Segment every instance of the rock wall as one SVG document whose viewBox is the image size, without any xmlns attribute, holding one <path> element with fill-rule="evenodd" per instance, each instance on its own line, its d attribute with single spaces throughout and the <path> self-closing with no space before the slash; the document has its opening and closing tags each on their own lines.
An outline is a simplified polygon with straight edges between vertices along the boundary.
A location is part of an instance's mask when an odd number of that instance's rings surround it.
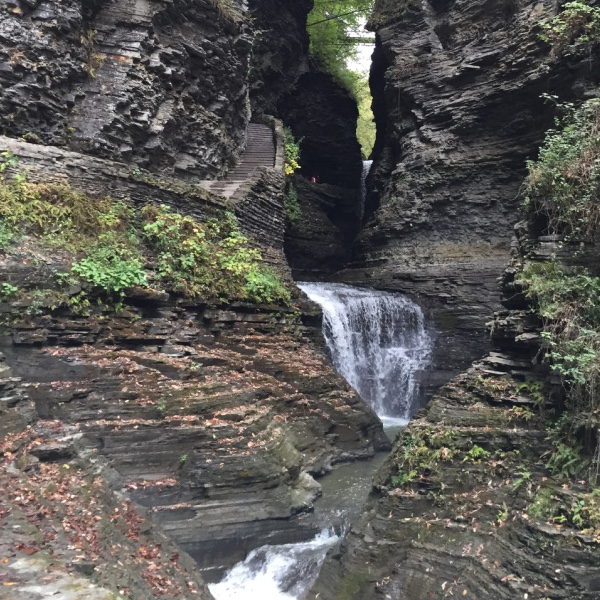
<svg viewBox="0 0 600 600">
<path fill-rule="evenodd" d="M 152 597 L 209 597 L 185 550 L 211 578 L 262 543 L 311 538 L 316 532 L 297 515 L 311 508 L 321 488 L 314 478 L 328 471 L 333 464 L 367 457 L 390 446 L 375 415 L 335 373 L 319 349 L 318 319 L 309 307 L 210 306 L 200 300 L 185 302 L 154 290 L 130 290 L 120 313 L 101 303 L 82 311 L 54 307 L 35 292 L 55 289 L 57 273 L 68 272 L 75 255 L 25 235 L 0 256 L 0 281 L 19 288 L 19 299 L 0 298 L 2 360 L 0 366 L 0 432 L 9 445 L 1 447 L 0 482 L 26 490 L 30 521 L 47 509 L 55 484 L 79 505 L 51 513 L 57 538 L 38 540 L 42 551 L 59 555 L 65 585 L 81 585 L 92 598 L 119 592 L 135 600 Z M 158 0 L 94 1 L 13 0 L 0 6 L 0 150 L 15 155 L 19 164 L 4 175 L 25 174 L 29 182 L 64 181 L 93 199 L 109 195 L 141 207 L 148 203 L 164 204 L 202 221 L 233 210 L 243 230 L 261 250 L 266 261 L 285 274 L 288 267 L 282 252 L 284 229 L 281 127 L 267 113 L 281 112 L 282 97 L 300 122 L 300 110 L 290 99 L 290 89 L 302 79 L 309 49 L 304 23 L 312 4 L 257 1 L 227 3 L 219 0 Z M 274 167 L 258 169 L 228 199 L 212 194 L 203 180 L 220 177 L 242 152 L 252 109 L 255 118 L 272 126 L 279 144 Z M 352 126 L 356 111 L 350 99 L 329 80 L 326 92 L 342 99 L 345 116 L 338 120 L 335 107 L 324 107 L 334 128 Z M 1 524 L 20 524 L 20 496 L 0 498 Z M 23 544 L 8 556 L 12 571 L 30 548 L 29 538 L 1 541 L 4 557 L 6 544 Z M 17 579 L 19 593 L 39 577 L 40 565 Z M 93 509 L 78 500 L 97 496 L 87 491 L 88 479 L 100 488 Z M 333 165 L 334 177 L 350 181 L 356 176 Z M 301 82 L 295 89 L 305 108 L 308 93 Z M 311 327 L 302 326 L 299 314 L 308 310 Z M 65 477 L 75 466 L 82 471 L 80 479 Z M 83 520 L 100 523 L 84 531 Z M 88 575 L 103 587 L 94 589 Z M 78 541 L 86 533 L 93 543 Z M 46 454 L 32 452 L 41 444 Z"/>
<path fill-rule="evenodd" d="M 507 262 L 513 225 L 518 220 L 516 198 L 523 179 L 526 158 L 533 158 L 545 130 L 551 125 L 554 107 L 540 97 L 544 92 L 565 99 L 584 98 L 594 92 L 598 79 L 598 61 L 589 60 L 589 48 L 563 57 L 552 54 L 549 47 L 539 39 L 539 22 L 554 15 L 557 7 L 553 1 L 511 0 L 394 3 L 378 0 L 371 25 L 378 31 L 371 80 L 378 131 L 374 165 L 369 181 L 370 194 L 367 200 L 367 221 L 356 244 L 350 268 L 339 275 L 340 280 L 408 293 L 424 306 L 438 335 L 432 383 L 434 389 L 488 350 L 488 338 L 484 324 L 500 305 L 495 282 Z"/>
<path fill-rule="evenodd" d="M 2 5 L 0 14 L 1 48 L 0 102 L 3 133 L 53 145 L 67 145 L 73 149 L 98 156 L 131 163 L 154 172 L 174 174 L 186 178 L 215 176 L 221 174 L 244 145 L 246 126 L 249 119 L 248 98 L 248 66 L 252 40 L 246 21 L 240 13 L 227 14 L 210 0 L 168 2 L 161 0 L 134 0 L 92 3 L 16 0 Z"/>
<path fill-rule="evenodd" d="M 314 281 L 329 277 L 343 267 L 349 258 L 357 220 L 356 208 L 357 202 L 357 194 L 356 190 L 325 184 L 315 184 L 297 175 L 293 180 L 293 185 L 297 193 L 300 210 L 300 215 L 295 221 L 288 223 L 285 233 L 285 252 L 295 280 Z"/>
<path fill-rule="evenodd" d="M 562 515 L 595 490 L 594 475 L 567 477 L 563 469 L 551 468 L 561 444 L 554 422 L 564 409 L 565 389 L 545 358 L 546 343 L 541 334 L 542 324 L 518 277 L 525 264 L 550 261 L 599 273 L 598 239 L 570 239 L 547 234 L 548 208 L 540 205 L 515 227 L 510 264 L 501 278 L 503 310 L 496 312 L 490 325 L 494 350 L 441 389 L 396 440 L 391 456 L 375 477 L 373 489 L 363 515 L 353 527 L 338 553 L 330 556 L 309 598 L 363 600 L 385 597 L 394 600 L 415 600 L 452 597 L 495 599 L 597 598 L 600 591 L 599 563 L 600 541 L 594 529 Z M 578 462 L 583 460 L 584 444 L 572 452 Z"/>
<path fill-rule="evenodd" d="M 250 95 L 252 106 L 252 111 L 255 116 L 268 115 L 278 115 L 278 103 L 295 85 L 299 78 L 308 68 L 309 38 L 306 28 L 307 17 L 313 6 L 313 0 L 300 0 L 296 2 L 289 2 L 285 0 L 248 0 L 249 10 L 255 22 L 255 33 L 252 58 L 252 75 L 250 87 Z"/>
</svg>

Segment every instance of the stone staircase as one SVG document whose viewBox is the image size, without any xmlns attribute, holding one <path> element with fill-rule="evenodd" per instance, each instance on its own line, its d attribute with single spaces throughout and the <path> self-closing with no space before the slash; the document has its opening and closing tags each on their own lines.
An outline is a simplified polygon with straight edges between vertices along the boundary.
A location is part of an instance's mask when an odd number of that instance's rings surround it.
<svg viewBox="0 0 600 600">
<path fill-rule="evenodd" d="M 206 181 L 202 182 L 203 187 L 213 193 L 226 198 L 231 198 L 244 182 L 252 179 L 256 170 L 262 167 L 274 167 L 275 163 L 276 150 L 272 128 L 266 125 L 251 123 L 248 128 L 248 135 L 247 146 L 237 166 L 229 173 L 225 179 L 217 181 Z"/>
</svg>

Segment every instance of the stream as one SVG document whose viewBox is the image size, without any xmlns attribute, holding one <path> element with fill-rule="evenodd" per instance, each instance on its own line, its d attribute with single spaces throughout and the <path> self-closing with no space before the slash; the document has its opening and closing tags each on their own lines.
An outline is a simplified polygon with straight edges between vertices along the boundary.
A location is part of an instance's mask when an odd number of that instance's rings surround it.
<svg viewBox="0 0 600 600">
<path fill-rule="evenodd" d="M 429 364 L 432 343 L 425 326 L 423 314 L 417 305 L 404 296 L 357 288 L 341 284 L 317 283 L 302 283 L 298 286 L 323 309 L 323 333 L 335 368 L 376 412 L 384 424 L 388 436 L 393 439 L 399 428 L 407 424 L 419 393 L 419 375 Z M 341 540 L 354 518 L 358 517 L 370 491 L 373 476 L 388 454 L 379 452 L 373 459 L 339 466 L 320 480 L 324 496 L 316 503 L 314 513 L 304 517 L 320 531 L 311 541 L 260 547 L 250 552 L 246 559 L 229 570 L 220 581 L 208 586 L 216 600 L 302 600 L 317 578 L 327 552 Z"/>
</svg>

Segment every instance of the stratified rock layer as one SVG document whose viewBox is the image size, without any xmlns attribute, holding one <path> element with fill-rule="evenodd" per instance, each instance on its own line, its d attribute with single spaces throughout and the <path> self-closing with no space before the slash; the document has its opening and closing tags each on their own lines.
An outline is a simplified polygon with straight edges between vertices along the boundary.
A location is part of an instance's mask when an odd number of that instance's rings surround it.
<svg viewBox="0 0 600 600">
<path fill-rule="evenodd" d="M 378 35 L 371 80 L 378 133 L 367 207 L 368 220 L 355 247 L 353 262 L 339 279 L 404 292 L 414 296 L 429 312 L 432 325 L 439 333 L 434 362 L 433 388 L 487 351 L 486 319 L 499 305 L 495 282 L 507 261 L 513 224 L 517 221 L 517 195 L 523 179 L 526 158 L 533 158 L 545 131 L 552 123 L 553 106 L 539 97 L 545 92 L 563 98 L 584 98 L 595 90 L 598 79 L 598 62 L 590 59 L 590 48 L 572 52 L 569 56 L 551 55 L 550 48 L 539 39 L 539 22 L 552 16 L 556 9 L 554 1 L 508 0 L 445 2 L 430 1 L 393 3 L 382 0 L 377 1 L 373 23 Z"/>
<path fill-rule="evenodd" d="M 94 155 L 135 164 L 153 171 L 196 177 L 215 176 L 223 172 L 243 145 L 248 119 L 248 67 L 252 38 L 242 15 L 228 16 L 211 0 L 164 2 L 160 0 L 99 1 L 94 3 L 14 0 L 3 4 L 0 10 L 0 117 L 3 133 L 46 144 L 63 145 Z"/>
</svg>

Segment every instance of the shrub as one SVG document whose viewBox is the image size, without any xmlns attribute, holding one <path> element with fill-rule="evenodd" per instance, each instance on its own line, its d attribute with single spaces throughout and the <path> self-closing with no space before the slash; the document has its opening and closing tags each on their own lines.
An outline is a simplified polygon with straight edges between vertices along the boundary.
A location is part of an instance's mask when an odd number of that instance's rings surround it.
<svg viewBox="0 0 600 600">
<path fill-rule="evenodd" d="M 526 204 L 533 211 L 545 214 L 549 222 L 549 233 L 565 234 L 569 237 L 580 235 L 589 236 L 597 234 L 600 224 L 600 204 L 598 193 L 600 182 L 600 99 L 592 99 L 576 109 L 571 105 L 562 105 L 567 115 L 556 121 L 556 128 L 548 131 L 537 161 L 528 161 L 529 175 L 526 182 Z"/>
<path fill-rule="evenodd" d="M 539 37 L 552 45 L 555 53 L 559 52 L 567 45 L 579 42 L 592 42 L 600 39 L 600 8 L 590 5 L 586 2 L 579 0 L 564 3 L 561 13 L 551 19 L 541 23 L 542 32 Z"/>
<path fill-rule="evenodd" d="M 544 336 L 548 341 L 553 368 L 561 377 L 567 386 L 569 393 L 569 406 L 577 415 L 576 420 L 581 424 L 600 423 L 600 417 L 597 413 L 600 403 L 598 388 L 600 384 L 600 278 L 592 276 L 583 268 L 570 272 L 553 261 L 549 263 L 534 263 L 527 266 L 520 276 L 528 291 L 528 295 L 534 299 L 544 323 Z"/>
<path fill-rule="evenodd" d="M 138 251 L 127 244 L 121 243 L 115 233 L 111 231 L 101 237 L 84 258 L 72 265 L 72 272 L 101 291 L 111 296 L 115 295 L 121 298 L 125 297 L 125 292 L 135 286 L 143 286 L 147 284 L 147 277 L 143 267 L 143 261 Z"/>
<path fill-rule="evenodd" d="M 278 275 L 269 268 L 255 264 L 246 275 L 246 284 L 244 288 L 244 293 L 247 299 L 257 302 L 271 304 L 282 302 L 287 305 L 291 304 L 291 297 L 289 292 L 282 282 Z"/>
<path fill-rule="evenodd" d="M 190 217 L 173 212 L 166 207 L 147 206 L 142 212 L 145 222 L 143 230 L 146 241 L 157 257 L 157 274 L 170 287 L 183 295 L 225 299 L 232 298 L 257 302 L 290 302 L 289 292 L 274 273 L 268 271 L 261 265 L 262 257 L 259 251 L 251 247 L 249 241 L 239 230 L 236 217 L 231 213 L 227 213 L 224 220 L 214 220 L 200 224 Z"/>
<path fill-rule="evenodd" d="M 315 0 L 314 7 L 308 17 L 308 30 L 310 34 L 310 47 L 311 53 L 336 80 L 350 91 L 354 92 L 354 80 L 353 73 L 347 68 L 347 60 L 356 56 L 356 45 L 362 41 L 359 35 L 361 25 L 369 16 L 373 7 L 373 0 Z"/>
<path fill-rule="evenodd" d="M 298 196 L 297 191 L 293 183 L 290 183 L 284 199 L 284 205 L 286 216 L 291 223 L 293 223 L 299 220 L 302 214 L 301 208 L 298 200 Z"/>
<path fill-rule="evenodd" d="M 296 140 L 292 131 L 289 127 L 284 127 L 283 134 L 284 132 L 285 156 L 285 175 L 291 175 L 297 170 L 301 169 L 300 163 L 300 145 L 302 140 L 296 141 Z"/>
<path fill-rule="evenodd" d="M 139 216 L 128 203 L 107 198 L 92 199 L 64 184 L 30 184 L 22 177 L 10 180 L 0 177 L 0 249 L 6 247 L 20 232 L 40 238 L 49 245 L 66 249 L 78 255 L 72 266 L 73 275 L 93 286 L 97 292 L 109 299 L 122 299 L 130 287 L 148 284 L 149 275 L 144 268 L 145 262 L 155 262 L 154 274 L 169 289 L 186 296 L 223 300 L 246 300 L 252 302 L 291 303 L 290 294 L 276 274 L 264 267 L 260 253 L 239 230 L 235 216 L 229 213 L 223 218 L 201 223 L 165 208 L 147 206 Z"/>
</svg>

